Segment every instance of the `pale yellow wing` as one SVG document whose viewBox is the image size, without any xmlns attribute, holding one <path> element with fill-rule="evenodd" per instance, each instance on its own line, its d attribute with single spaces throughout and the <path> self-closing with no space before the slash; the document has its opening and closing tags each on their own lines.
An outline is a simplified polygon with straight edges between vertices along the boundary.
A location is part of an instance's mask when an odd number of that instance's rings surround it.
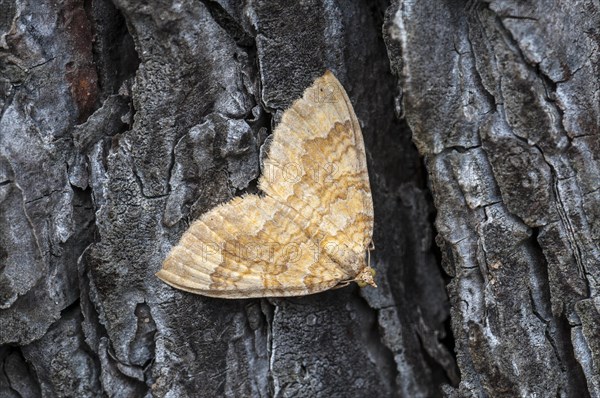
<svg viewBox="0 0 600 398">
<path fill-rule="evenodd" d="M 249 195 L 214 208 L 192 224 L 166 259 L 157 277 L 176 288 L 208 296 L 230 298 L 303 295 L 323 291 L 352 279 L 374 285 L 371 269 L 365 265 L 365 252 L 371 240 L 373 227 L 373 209 L 362 136 L 358 122 L 344 89 L 330 72 L 326 72 L 283 114 L 281 123 L 276 128 L 259 184 L 266 196 Z"/>
<path fill-rule="evenodd" d="M 350 257 L 363 255 L 371 242 L 373 229 L 373 208 L 362 133 L 357 119 L 345 90 L 333 74 L 327 71 L 283 114 L 280 124 L 276 127 L 259 185 L 266 194 L 291 207 L 306 219 L 311 220 L 308 229 L 309 234 L 319 236 L 329 242 L 329 255 L 339 263 L 350 262 Z M 364 263 L 356 261 L 353 265 L 357 272 L 364 267 Z"/>
<path fill-rule="evenodd" d="M 194 222 L 168 256 L 157 276 L 170 285 L 179 289 L 207 296 L 227 298 L 241 298 L 275 296 L 293 296 L 309 294 L 329 289 L 343 281 L 352 279 L 355 275 L 351 270 L 347 272 L 332 261 L 305 233 L 307 222 L 291 209 L 272 198 L 249 195 L 216 207 Z"/>
</svg>

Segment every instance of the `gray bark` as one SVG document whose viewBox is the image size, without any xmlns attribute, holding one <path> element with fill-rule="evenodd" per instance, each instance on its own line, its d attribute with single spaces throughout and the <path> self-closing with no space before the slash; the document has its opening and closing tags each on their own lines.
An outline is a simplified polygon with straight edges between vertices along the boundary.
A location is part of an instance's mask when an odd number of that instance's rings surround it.
<svg viewBox="0 0 600 398">
<path fill-rule="evenodd" d="M 449 396 L 600 396 L 600 377 L 598 344 L 600 263 L 599 238 L 599 162 L 600 82 L 598 72 L 598 41 L 592 37 L 600 25 L 598 4 L 582 1 L 564 3 L 545 1 L 528 4 L 512 1 L 467 2 L 445 2 L 396 3 L 388 10 L 385 28 L 391 63 L 403 92 L 404 113 L 420 153 L 425 157 L 436 208 L 437 241 L 442 250 L 444 270 L 452 277 L 447 289 L 450 296 L 452 327 L 461 379 L 459 388 L 443 388 Z"/>
<path fill-rule="evenodd" d="M 141 3 L 133 0 L 49 1 L 10 0 L 0 3 L 0 397 L 212 397 L 216 396 L 381 397 L 600 397 L 600 343 L 599 158 L 600 94 L 597 3 L 540 1 L 535 5 L 512 1 L 330 1 L 216 0 Z M 282 299 L 218 300 L 173 290 L 153 275 L 191 221 L 214 206 L 244 192 L 256 192 L 262 146 L 283 112 L 324 69 L 331 69 L 347 90 L 363 129 L 375 206 L 374 265 L 379 289 L 349 287 L 311 296 Z"/>
</svg>

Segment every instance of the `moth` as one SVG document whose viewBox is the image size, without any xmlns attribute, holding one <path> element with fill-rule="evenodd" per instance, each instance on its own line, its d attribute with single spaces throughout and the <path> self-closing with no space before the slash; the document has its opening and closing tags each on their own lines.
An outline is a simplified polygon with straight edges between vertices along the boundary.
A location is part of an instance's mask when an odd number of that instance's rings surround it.
<svg viewBox="0 0 600 398">
<path fill-rule="evenodd" d="M 296 296 L 311 294 L 346 285 L 352 282 L 375 287 L 374 271 L 367 262 L 373 232 L 374 214 L 362 132 L 346 91 L 331 71 L 320 77 L 283 113 L 281 121 L 275 129 L 259 182 L 262 195 L 249 194 L 215 207 L 194 221 L 165 259 L 162 268 L 156 276 L 175 288 L 201 295 L 231 299 L 238 298 Z"/>
</svg>

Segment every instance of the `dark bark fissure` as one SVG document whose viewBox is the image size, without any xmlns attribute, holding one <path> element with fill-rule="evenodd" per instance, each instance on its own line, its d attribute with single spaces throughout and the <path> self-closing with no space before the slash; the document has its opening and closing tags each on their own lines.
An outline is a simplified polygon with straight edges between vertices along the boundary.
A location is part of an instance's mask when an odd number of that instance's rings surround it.
<svg viewBox="0 0 600 398">
<path fill-rule="evenodd" d="M 157 396 L 278 396 L 378 396 L 401 397 L 523 396 L 592 397 L 600 395 L 597 281 L 599 277 L 598 176 L 598 23 L 600 12 L 592 2 L 528 4 L 506 0 L 461 2 L 355 1 L 208 0 L 145 4 L 127 0 L 70 0 L 66 2 L 5 2 L 0 26 L 0 396 Z M 205 298 L 170 289 L 154 276 L 166 254 L 194 218 L 235 196 L 260 192 L 257 184 L 272 132 L 285 109 L 326 69 L 332 70 L 346 88 L 363 130 L 375 209 L 374 251 L 371 255 L 379 289 L 350 287 L 299 298 L 226 301 Z"/>
</svg>

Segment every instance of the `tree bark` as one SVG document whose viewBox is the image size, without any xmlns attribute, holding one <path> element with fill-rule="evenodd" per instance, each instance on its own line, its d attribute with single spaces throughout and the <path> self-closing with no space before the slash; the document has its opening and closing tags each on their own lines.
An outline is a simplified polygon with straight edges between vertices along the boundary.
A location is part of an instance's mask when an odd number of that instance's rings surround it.
<svg viewBox="0 0 600 398">
<path fill-rule="evenodd" d="M 13 397 L 251 397 L 438 397 L 600 397 L 600 249 L 600 148 L 599 9 L 593 1 L 523 3 L 515 1 L 334 1 L 214 0 L 141 3 L 133 0 L 47 1 L 10 0 L 0 4 L 0 370 L 0 396 Z M 299 298 L 224 300 L 198 296 L 172 289 L 153 275 L 191 221 L 218 204 L 246 192 L 255 192 L 266 140 L 286 108 L 326 69 L 333 71 L 348 92 L 363 129 L 375 209 L 373 267 L 377 269 L 378 289 L 350 287 Z"/>
</svg>

